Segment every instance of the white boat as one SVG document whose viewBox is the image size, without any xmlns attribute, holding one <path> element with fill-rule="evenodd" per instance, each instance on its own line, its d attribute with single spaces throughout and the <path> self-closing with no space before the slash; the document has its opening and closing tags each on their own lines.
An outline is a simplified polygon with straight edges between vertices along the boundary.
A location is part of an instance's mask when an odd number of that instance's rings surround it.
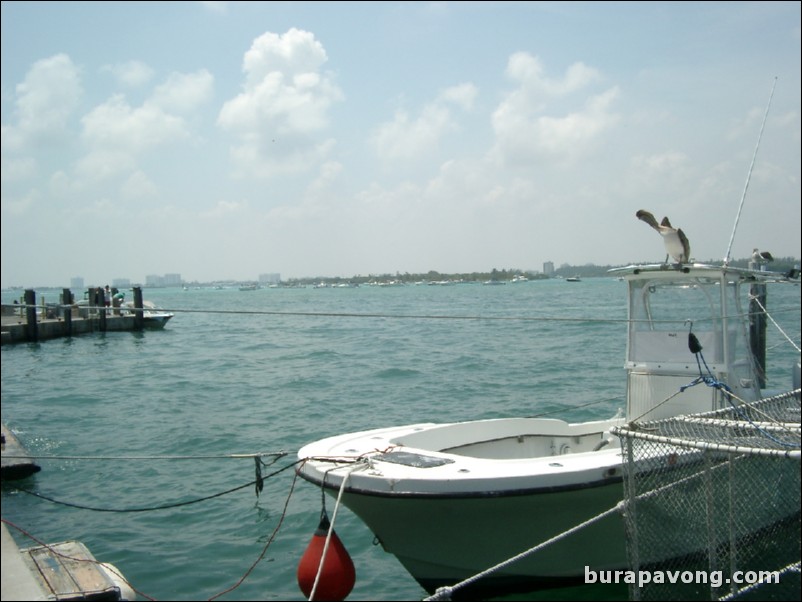
<svg viewBox="0 0 802 602">
<path fill-rule="evenodd" d="M 763 397 L 764 357 L 749 335 L 760 315 L 748 306 L 755 288 L 770 282 L 789 281 L 782 274 L 720 266 L 685 264 L 628 266 L 614 271 L 628 282 L 628 340 L 625 357 L 626 415 L 601 421 L 570 424 L 561 420 L 537 418 L 504 418 L 440 424 L 420 423 L 333 436 L 308 444 L 298 451 L 300 476 L 336 497 L 368 526 L 386 551 L 396 556 L 410 574 L 430 593 L 468 579 L 613 508 L 623 498 L 621 442 L 609 431 L 615 426 L 716 409 L 729 404 L 724 385 L 739 399 L 750 402 Z M 627 568 L 623 522 L 617 511 L 559 540 L 544 551 L 525 556 L 460 589 L 460 595 L 472 596 L 529 591 L 556 586 L 583 583 L 586 567 L 596 571 Z M 706 386 L 713 378 L 724 386 Z"/>
<path fill-rule="evenodd" d="M 159 307 L 152 302 L 146 300 L 142 302 L 143 326 L 147 328 L 159 329 L 164 327 L 169 320 L 174 317 L 174 313 L 165 310 Z M 85 318 L 89 318 L 97 316 L 98 312 L 104 310 L 94 306 L 87 298 L 76 302 L 74 305 L 78 310 L 79 317 Z M 132 316 L 136 311 L 134 302 L 130 302 L 124 302 L 119 306 L 115 305 L 111 308 L 105 310 L 109 316 Z"/>
<path fill-rule="evenodd" d="M 143 326 L 147 328 L 159 329 L 164 327 L 169 320 L 174 317 L 174 313 L 165 310 L 160 308 L 150 301 L 143 301 L 143 306 L 142 310 L 143 318 Z M 133 302 L 128 302 L 123 306 L 126 312 L 134 314 L 135 309 Z"/>
</svg>

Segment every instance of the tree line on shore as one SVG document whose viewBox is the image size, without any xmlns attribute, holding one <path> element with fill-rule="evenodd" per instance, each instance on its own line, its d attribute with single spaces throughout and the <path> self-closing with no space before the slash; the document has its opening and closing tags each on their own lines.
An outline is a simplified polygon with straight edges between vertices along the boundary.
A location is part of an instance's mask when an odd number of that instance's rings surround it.
<svg viewBox="0 0 802 602">
<path fill-rule="evenodd" d="M 423 273 L 398 272 L 381 274 L 357 275 L 349 277 L 310 277 L 289 279 L 283 282 L 287 284 L 300 284 L 304 285 L 321 283 L 332 284 L 366 284 L 376 281 L 394 281 L 405 284 L 413 284 L 419 282 L 441 282 L 445 281 L 462 282 L 508 281 L 524 277 L 529 280 L 575 277 L 587 278 L 598 277 L 611 277 L 610 270 L 621 265 L 597 265 L 593 264 L 577 265 L 562 264 L 550 274 L 539 272 L 512 268 L 506 269 L 495 268 L 490 271 L 463 273 L 443 273 L 433 270 Z M 799 267 L 799 260 L 792 257 L 776 258 L 769 266 L 770 271 L 785 273 Z M 747 269 L 750 259 L 731 260 L 730 266 Z M 716 264 L 721 260 L 709 260 L 703 263 Z"/>
</svg>

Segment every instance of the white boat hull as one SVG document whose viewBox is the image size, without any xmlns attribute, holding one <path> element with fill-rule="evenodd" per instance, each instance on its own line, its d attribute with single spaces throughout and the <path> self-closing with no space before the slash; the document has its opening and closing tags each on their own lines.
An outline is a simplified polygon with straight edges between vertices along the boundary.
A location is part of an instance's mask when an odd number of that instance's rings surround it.
<svg viewBox="0 0 802 602">
<path fill-rule="evenodd" d="M 613 507 L 622 498 L 622 486 L 619 481 L 600 486 L 551 493 L 537 492 L 505 495 L 496 497 L 454 498 L 442 497 L 385 499 L 381 505 L 374 504 L 369 495 L 353 493 L 345 495 L 343 502 L 374 532 L 386 551 L 396 556 L 410 574 L 431 594 L 439 587 L 454 585 L 529 549 L 576 526 L 580 517 L 591 518 Z M 470 593 L 525 591 L 583 582 L 585 565 L 595 570 L 619 569 L 627 566 L 623 520 L 615 513 L 576 534 L 500 569 L 473 585 Z"/>
<path fill-rule="evenodd" d="M 327 491 L 337 497 L 344 477 L 347 481 L 342 500 L 373 532 L 386 551 L 393 554 L 427 591 L 455 584 L 488 569 L 613 508 L 622 499 L 621 458 L 617 440 L 609 443 L 607 429 L 620 420 L 570 425 L 560 420 L 504 419 L 442 425 L 416 425 L 344 435 L 315 442 L 298 451 L 301 458 L 310 458 L 298 469 L 301 476 L 316 484 L 325 482 Z M 462 591 L 472 596 L 489 593 L 524 591 L 582 582 L 586 565 L 595 571 L 626 567 L 623 520 L 616 511 L 584 529 L 498 570 Z M 443 451 L 426 448 L 427 443 L 436 441 L 448 445 Z M 477 443 L 475 435 L 478 431 L 490 438 Z M 369 460 L 355 463 L 348 461 L 360 456 Z"/>
</svg>

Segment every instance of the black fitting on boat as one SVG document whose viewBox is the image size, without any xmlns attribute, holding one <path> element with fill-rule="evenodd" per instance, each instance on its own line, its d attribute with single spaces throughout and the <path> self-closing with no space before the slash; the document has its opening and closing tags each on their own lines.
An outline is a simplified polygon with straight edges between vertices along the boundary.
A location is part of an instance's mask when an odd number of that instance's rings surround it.
<svg viewBox="0 0 802 602">
<path fill-rule="evenodd" d="M 688 337 L 688 343 L 689 349 L 691 353 L 696 354 L 701 352 L 703 348 L 698 339 L 693 332 L 689 332 Z"/>
</svg>

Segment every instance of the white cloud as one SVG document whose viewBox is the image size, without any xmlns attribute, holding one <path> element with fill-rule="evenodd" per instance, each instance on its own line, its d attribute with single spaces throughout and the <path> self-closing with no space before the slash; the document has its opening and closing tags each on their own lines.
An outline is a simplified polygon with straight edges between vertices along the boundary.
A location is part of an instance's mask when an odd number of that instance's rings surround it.
<svg viewBox="0 0 802 602">
<path fill-rule="evenodd" d="M 211 12 L 222 14 L 226 14 L 228 11 L 228 2 L 224 1 L 207 0 L 198 2 L 205 8 Z"/>
<path fill-rule="evenodd" d="M 291 27 L 284 35 L 267 32 L 254 40 L 251 47 L 245 54 L 243 62 L 243 70 L 247 75 L 246 88 L 253 88 L 259 85 L 271 74 L 280 73 L 289 79 L 297 75 L 316 73 L 328 59 L 322 44 L 315 39 L 314 34 Z"/>
<path fill-rule="evenodd" d="M 222 200 L 209 210 L 200 213 L 200 218 L 215 220 L 230 215 L 238 214 L 249 209 L 248 204 L 249 203 L 240 201 L 226 201 Z"/>
<path fill-rule="evenodd" d="M 148 83 L 152 78 L 154 73 L 153 69 L 146 64 L 140 61 L 133 60 L 123 63 L 104 66 L 102 70 L 111 72 L 118 82 L 122 85 L 129 88 L 138 88 Z"/>
<path fill-rule="evenodd" d="M 166 111 L 172 111 L 183 113 L 190 111 L 207 101 L 212 97 L 214 78 L 210 72 L 204 69 L 193 73 L 171 73 L 166 82 L 156 88 L 148 101 Z"/>
<path fill-rule="evenodd" d="M 452 105 L 464 110 L 470 110 L 478 92 L 474 85 L 468 83 L 448 88 L 439 94 L 435 100 L 425 106 L 417 118 L 412 118 L 405 110 L 398 110 L 395 114 L 393 120 L 382 124 L 376 128 L 371 137 L 371 142 L 378 156 L 385 160 L 409 160 L 428 156 L 437 146 L 446 133 L 457 129 L 457 123 L 453 116 Z"/>
<path fill-rule="evenodd" d="M 68 122 L 76 107 L 83 92 L 80 81 L 80 72 L 67 55 L 61 54 L 36 62 L 28 72 L 24 81 L 16 86 L 16 125 L 3 125 L 2 149 L 20 149 L 32 144 L 49 143 L 63 135 L 68 126 Z"/>
<path fill-rule="evenodd" d="M 689 164 L 689 158 L 683 153 L 670 151 L 658 155 L 646 156 L 637 156 L 632 159 L 633 169 L 639 173 L 643 174 L 646 179 L 666 173 L 676 173 L 677 171 L 686 169 Z"/>
<path fill-rule="evenodd" d="M 147 197 L 151 197 L 155 195 L 157 187 L 143 171 L 137 170 L 126 179 L 121 188 L 121 194 L 124 199 L 133 201 L 137 201 Z"/>
<path fill-rule="evenodd" d="M 183 120 L 165 112 L 156 105 L 148 104 L 135 108 L 129 106 L 122 96 L 116 95 L 94 109 L 82 119 L 84 128 L 83 137 L 91 146 L 112 149 L 125 150 L 132 153 L 138 153 L 186 134 Z"/>
<path fill-rule="evenodd" d="M 500 162 L 509 165 L 528 165 L 535 161 L 549 160 L 570 161 L 585 154 L 603 134 L 619 120 L 612 107 L 619 94 L 617 86 L 600 93 L 582 97 L 582 90 L 600 80 L 600 75 L 596 70 L 579 63 L 572 64 L 561 79 L 552 80 L 546 77 L 539 59 L 525 53 L 517 53 L 510 58 L 506 74 L 518 84 L 504 99 L 492 115 L 492 123 L 496 136 L 496 145 L 490 155 Z M 579 105 L 579 109 L 571 110 L 567 108 Z"/>
<path fill-rule="evenodd" d="M 138 161 L 142 154 L 162 146 L 187 138 L 191 133 L 183 117 L 176 114 L 189 112 L 212 97 L 213 76 L 207 70 L 200 70 L 194 73 L 171 73 L 165 82 L 155 88 L 150 98 L 140 106 L 131 106 L 122 94 L 115 95 L 93 109 L 82 118 L 82 139 L 88 151 L 78 162 L 76 168 L 79 179 L 77 185 L 91 181 L 100 181 L 119 176 L 126 177 L 121 190 L 123 197 L 150 195 L 155 189 L 155 184 L 138 168 Z"/>
<path fill-rule="evenodd" d="M 78 173 L 82 180 L 101 180 L 123 174 L 136 169 L 137 158 L 141 153 L 185 137 L 188 133 L 183 119 L 167 113 L 154 104 L 146 104 L 140 107 L 131 107 L 121 95 L 115 95 L 83 117 L 82 121 L 83 127 L 82 138 L 90 151 L 78 162 Z"/>
<path fill-rule="evenodd" d="M 3 198 L 2 207 L 3 212 L 8 213 L 13 216 L 19 216 L 25 214 L 37 204 L 40 199 L 40 195 L 37 190 L 33 189 L 22 195 L 17 195 L 12 198 Z"/>
<path fill-rule="evenodd" d="M 327 57 L 324 49 L 311 33 L 292 28 L 282 35 L 267 32 L 255 40 L 243 59 L 245 78 L 242 93 L 226 102 L 218 115 L 218 126 L 235 135 L 236 141 L 231 153 L 236 172 L 240 175 L 268 176 L 311 168 L 324 158 L 333 145 L 333 141 L 320 139 L 319 135 L 328 125 L 328 111 L 333 103 L 343 98 L 342 93 L 332 80 L 330 75 L 321 71 Z"/>
<path fill-rule="evenodd" d="M 78 160 L 75 166 L 75 174 L 78 179 L 69 183 L 64 189 L 84 186 L 91 182 L 101 182 L 131 172 L 136 169 L 136 161 L 132 154 L 124 150 L 101 147 L 90 151 Z"/>
<path fill-rule="evenodd" d="M 600 72 L 580 62 L 575 63 L 570 66 L 562 79 L 551 79 L 546 77 L 542 63 L 539 58 L 524 52 L 513 53 L 509 58 L 506 73 L 509 78 L 519 83 L 528 100 L 536 100 L 540 95 L 548 98 L 565 96 L 582 89 L 601 79 Z"/>
<path fill-rule="evenodd" d="M 9 157 L 3 156 L 2 163 L 2 171 L 0 174 L 3 183 L 26 180 L 35 175 L 37 171 L 37 163 L 35 159 L 31 157 Z"/>
</svg>

